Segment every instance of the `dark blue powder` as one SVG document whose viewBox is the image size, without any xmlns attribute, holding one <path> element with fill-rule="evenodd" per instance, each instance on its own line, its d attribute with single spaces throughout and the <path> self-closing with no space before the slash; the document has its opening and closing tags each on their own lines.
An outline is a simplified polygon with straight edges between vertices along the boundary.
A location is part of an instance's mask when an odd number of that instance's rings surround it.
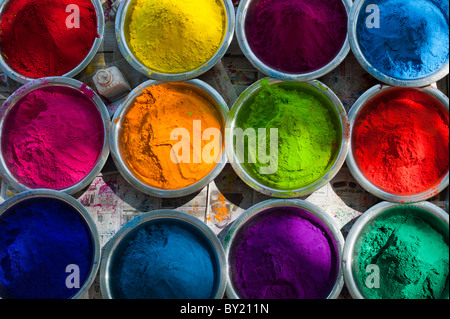
<svg viewBox="0 0 450 319">
<path fill-rule="evenodd" d="M 119 249 L 115 258 L 118 264 L 115 268 L 113 288 L 116 292 L 116 298 L 127 299 L 206 299 L 213 298 L 216 290 L 215 278 L 216 260 L 205 238 L 201 238 L 193 231 L 182 225 L 161 222 L 149 225 L 137 231 L 136 235 L 123 243 L 123 247 Z"/>
<path fill-rule="evenodd" d="M 71 264 L 78 265 L 80 272 L 80 288 L 87 278 L 91 268 L 93 257 L 93 247 L 91 235 L 85 222 L 76 210 L 61 200 L 49 198 L 32 198 L 19 203 L 8 209 L 0 218 L 0 295 L 4 298 L 29 299 L 67 299 L 72 297 L 78 292 L 78 288 L 67 288 L 66 279 L 71 273 L 66 271 L 66 267 Z"/>
<path fill-rule="evenodd" d="M 364 55 L 374 68 L 382 73 L 395 78 L 407 80 L 422 78 L 431 74 L 443 67 L 449 58 L 449 4 L 447 0 L 372 0 L 365 3 L 378 5 L 380 14 L 380 28 L 367 28 L 366 21 L 371 15 L 365 12 L 366 5 L 363 5 L 358 21 L 357 31 L 358 41 Z"/>
</svg>

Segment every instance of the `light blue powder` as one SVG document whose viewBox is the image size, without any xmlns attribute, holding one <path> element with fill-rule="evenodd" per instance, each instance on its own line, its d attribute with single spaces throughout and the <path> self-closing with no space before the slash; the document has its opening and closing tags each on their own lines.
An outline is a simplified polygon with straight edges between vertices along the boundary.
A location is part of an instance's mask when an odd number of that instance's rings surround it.
<svg viewBox="0 0 450 319">
<path fill-rule="evenodd" d="M 125 299 L 208 299 L 214 297 L 215 289 L 215 260 L 206 240 L 186 228 L 179 225 L 166 223 L 156 223 L 148 226 L 138 231 L 135 237 L 125 244 L 126 246 L 118 257 L 119 263 L 115 270 L 116 278 L 115 282 L 118 298 Z"/>
<path fill-rule="evenodd" d="M 373 0 L 366 3 L 378 5 L 380 12 L 380 28 L 367 28 L 366 21 L 370 14 L 365 12 L 364 4 L 359 17 L 357 31 L 359 44 L 364 55 L 374 68 L 387 75 L 395 78 L 407 80 L 425 77 L 441 68 L 449 58 L 449 2 L 445 0 Z"/>
</svg>

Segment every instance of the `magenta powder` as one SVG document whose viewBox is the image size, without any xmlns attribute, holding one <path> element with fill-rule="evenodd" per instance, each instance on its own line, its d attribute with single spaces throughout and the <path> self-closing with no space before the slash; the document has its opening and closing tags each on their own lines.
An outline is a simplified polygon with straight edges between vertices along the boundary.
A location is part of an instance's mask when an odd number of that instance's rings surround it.
<svg viewBox="0 0 450 319">
<path fill-rule="evenodd" d="M 82 180 L 89 174 L 96 164 L 102 152 L 105 137 L 104 126 L 100 113 L 93 102 L 84 95 L 72 88 L 60 86 L 51 86 L 32 91 L 23 97 L 13 108 L 7 116 L 2 131 L 2 150 L 5 161 L 10 171 L 19 182 L 30 188 L 45 188 L 59 190 L 69 188 Z"/>
<path fill-rule="evenodd" d="M 339 266 L 336 244 L 324 224 L 311 214 L 298 208 L 285 208 L 269 209 L 252 218 L 247 226 L 239 231 L 231 248 L 231 254 L 232 280 L 241 297 L 247 299 L 323 299 L 328 297 L 336 282 Z"/>
<path fill-rule="evenodd" d="M 245 23 L 246 37 L 253 52 L 262 62 L 275 69 L 289 73 L 308 73 L 324 67 L 336 57 L 344 45 L 347 34 L 347 23 L 348 19 L 347 12 L 342 0 L 255 0 L 250 6 Z"/>
</svg>

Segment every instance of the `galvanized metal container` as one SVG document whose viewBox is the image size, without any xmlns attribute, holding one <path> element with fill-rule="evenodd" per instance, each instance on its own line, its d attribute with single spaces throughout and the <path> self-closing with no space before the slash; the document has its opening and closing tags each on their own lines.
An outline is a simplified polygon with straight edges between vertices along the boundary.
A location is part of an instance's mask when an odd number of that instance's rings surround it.
<svg viewBox="0 0 450 319">
<path fill-rule="evenodd" d="M 193 70 L 182 73 L 165 73 L 154 70 L 144 65 L 133 53 L 129 46 L 126 31 L 127 26 L 136 0 L 123 0 L 120 5 L 116 15 L 115 27 L 116 37 L 120 51 L 124 57 L 135 70 L 152 79 L 160 81 L 184 81 L 195 78 L 206 72 L 219 62 L 226 53 L 234 35 L 235 21 L 235 14 L 233 4 L 231 0 L 222 0 L 225 10 L 227 22 L 227 27 L 220 47 L 213 57 L 202 65 Z"/>
<path fill-rule="evenodd" d="M 352 227 L 346 238 L 343 254 L 343 267 L 345 283 L 349 292 L 354 299 L 366 299 L 357 282 L 358 257 L 360 248 L 364 238 L 368 231 L 368 229 L 376 220 L 389 215 L 389 210 L 395 207 L 404 206 L 401 204 L 386 202 L 382 202 L 367 210 L 364 214 L 360 216 Z M 422 217 L 426 220 L 436 229 L 442 232 L 447 241 L 449 240 L 449 215 L 437 206 L 429 202 L 421 202 L 410 205 L 425 210 Z M 448 299 L 448 286 L 447 288 L 446 298 Z"/>
<path fill-rule="evenodd" d="M 93 255 L 88 276 L 76 294 L 70 299 L 80 299 L 88 290 L 92 284 L 97 274 L 100 265 L 101 255 L 100 241 L 98 231 L 95 223 L 91 215 L 84 206 L 72 197 L 64 193 L 58 191 L 45 189 L 38 189 L 34 190 L 26 191 L 13 196 L 8 199 L 0 205 L 0 221 L 3 214 L 13 207 L 25 201 L 32 199 L 53 199 L 61 201 L 74 209 L 86 225 L 89 231 L 92 242 Z M 2 297 L 0 294 L 0 300 Z"/>
<path fill-rule="evenodd" d="M 242 299 L 242 296 L 239 295 L 238 288 L 234 286 L 232 268 L 230 264 L 231 260 L 232 249 L 236 247 L 239 243 L 239 238 L 240 230 L 244 229 L 249 223 L 269 209 L 290 207 L 302 209 L 321 221 L 329 231 L 335 244 L 338 255 L 338 264 L 339 268 L 335 283 L 327 299 L 337 299 L 340 294 L 344 284 L 342 265 L 341 265 L 344 242 L 344 238 L 337 224 L 330 215 L 315 205 L 306 201 L 295 199 L 280 199 L 278 200 L 269 200 L 258 203 L 247 210 L 232 223 L 223 241 L 225 252 L 229 263 L 228 270 L 228 276 L 226 293 L 228 298 L 235 299 Z"/>
<path fill-rule="evenodd" d="M 113 282 L 115 279 L 112 273 L 112 268 L 121 245 L 126 244 L 128 240 L 140 230 L 155 222 L 174 222 L 185 224 L 193 229 L 204 237 L 213 251 L 217 266 L 216 273 L 217 282 L 216 283 L 216 290 L 210 299 L 221 299 L 224 294 L 226 286 L 226 272 L 227 266 L 225 254 L 222 246 L 219 240 L 212 230 L 204 223 L 197 218 L 189 214 L 173 210 L 156 210 L 136 217 L 123 226 L 106 245 L 102 256 L 100 272 L 100 286 L 103 298 L 108 299 L 115 299 L 118 297 L 114 295 Z"/>
<path fill-rule="evenodd" d="M 73 77 L 80 73 L 83 69 L 87 67 L 97 53 L 100 46 L 103 41 L 104 31 L 105 25 L 105 21 L 103 8 L 100 0 L 91 0 L 93 5 L 96 12 L 97 22 L 97 32 L 99 36 L 95 39 L 91 49 L 88 54 L 80 64 L 70 71 L 65 74 L 60 76 Z M 4 73 L 9 77 L 18 82 L 23 83 L 29 82 L 34 80 L 34 79 L 21 74 L 11 68 L 0 52 L 0 70 Z M 0 0 L 0 19 L 10 3 L 15 0 Z M 1 46 L 0 49 L 1 52 Z"/>
<path fill-rule="evenodd" d="M 109 136 L 110 118 L 106 106 L 98 95 L 91 89 L 81 82 L 71 78 L 65 77 L 49 77 L 35 80 L 28 82 L 13 93 L 0 108 L 0 137 L 6 120 L 7 116 L 18 102 L 29 93 L 35 90 L 53 86 L 61 86 L 71 88 L 90 99 L 96 107 L 103 121 L 104 133 L 104 141 L 101 154 L 96 164 L 89 174 L 76 184 L 65 189 L 59 190 L 68 194 L 72 195 L 82 190 L 88 186 L 100 172 L 106 162 L 109 155 Z M 0 175 L 11 187 L 20 192 L 32 189 L 26 186 L 13 175 L 9 169 L 6 163 L 2 152 L 0 152 Z M 0 138 L 0 150 L 2 150 L 2 142 Z"/>
<path fill-rule="evenodd" d="M 114 115 L 112 122 L 112 127 L 110 131 L 110 144 L 111 154 L 116 166 L 123 177 L 134 187 L 142 192 L 156 197 L 167 198 L 174 198 L 188 195 L 196 192 L 202 189 L 219 175 L 227 163 L 227 159 L 225 151 L 223 151 L 220 159 L 212 171 L 206 176 L 194 184 L 181 189 L 172 190 L 156 188 L 142 182 L 128 167 L 122 155 L 121 150 L 120 133 L 123 120 L 128 110 L 134 103 L 137 97 L 141 95 L 146 88 L 164 83 L 154 80 L 150 80 L 135 88 L 121 103 Z M 198 90 L 203 94 L 210 97 L 214 103 L 218 113 L 221 115 L 221 122 L 225 125 L 229 110 L 225 102 L 218 92 L 206 83 L 197 79 L 185 81 L 182 85 L 190 86 L 194 89 Z"/>
<path fill-rule="evenodd" d="M 366 106 L 369 101 L 379 95 L 392 90 L 401 90 L 401 88 L 397 88 L 385 85 L 376 85 L 365 92 L 355 103 L 352 107 L 349 113 L 350 131 L 350 146 L 346 162 L 349 169 L 355 179 L 365 190 L 379 198 L 387 201 L 401 203 L 408 203 L 424 201 L 438 194 L 447 188 L 449 184 L 449 175 L 448 170 L 446 175 L 435 185 L 430 186 L 430 188 L 418 194 L 404 195 L 391 193 L 381 188 L 380 185 L 374 185 L 364 174 L 360 168 L 355 158 L 355 146 L 354 139 L 355 123 L 362 114 L 366 114 Z M 442 112 L 449 114 L 449 98 L 437 89 L 430 86 L 423 88 L 416 88 L 416 90 L 420 90 L 437 99 L 443 105 Z"/>
<path fill-rule="evenodd" d="M 236 16 L 236 34 L 239 46 L 244 54 L 254 67 L 269 77 L 282 80 L 286 80 L 309 81 L 317 79 L 327 74 L 333 70 L 344 61 L 350 50 L 348 34 L 343 45 L 340 51 L 333 60 L 321 68 L 311 72 L 305 73 L 293 73 L 283 72 L 272 67 L 266 64 L 257 57 L 252 50 L 248 42 L 245 29 L 246 17 L 251 4 L 256 0 L 242 0 L 239 5 Z M 342 0 L 347 12 L 349 16 L 352 5 L 352 0 Z"/>
<path fill-rule="evenodd" d="M 347 114 L 341 102 L 331 89 L 322 83 L 316 80 L 308 82 L 286 81 L 265 78 L 256 82 L 245 90 L 236 101 L 231 110 L 226 125 L 226 130 L 225 141 L 227 156 L 232 166 L 239 177 L 247 184 L 254 189 L 266 195 L 283 198 L 290 198 L 308 195 L 319 189 L 329 182 L 338 172 L 341 168 L 347 156 L 349 144 L 350 131 L 349 127 Z M 267 185 L 251 176 L 244 166 L 236 151 L 234 144 L 234 133 L 237 128 L 236 122 L 239 115 L 240 110 L 245 106 L 247 101 L 260 91 L 264 82 L 266 82 L 270 85 L 283 85 L 283 83 L 295 84 L 301 90 L 305 87 L 312 88 L 330 100 L 334 108 L 333 111 L 340 126 L 338 130 L 342 137 L 339 145 L 337 154 L 333 160 L 333 163 L 323 177 L 312 184 L 298 189 L 280 189 Z"/>
</svg>

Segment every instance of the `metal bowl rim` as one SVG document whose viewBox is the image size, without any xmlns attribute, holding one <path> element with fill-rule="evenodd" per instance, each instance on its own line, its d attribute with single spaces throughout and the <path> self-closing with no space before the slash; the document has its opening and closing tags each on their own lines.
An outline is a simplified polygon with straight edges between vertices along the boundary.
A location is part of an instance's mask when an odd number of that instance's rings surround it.
<svg viewBox="0 0 450 319">
<path fill-rule="evenodd" d="M 227 263 L 224 250 L 222 245 L 215 233 L 203 222 L 196 217 L 180 211 L 171 209 L 160 209 L 144 213 L 132 219 L 122 226 L 116 234 L 105 245 L 101 260 L 100 271 L 100 287 L 103 297 L 109 299 L 113 299 L 110 288 L 109 279 L 109 271 L 111 260 L 117 248 L 127 236 L 131 232 L 143 226 L 156 220 L 175 220 L 187 224 L 195 230 L 204 235 L 216 256 L 218 262 L 217 271 L 220 278 L 218 281 L 217 292 L 213 299 L 221 299 L 224 295 L 226 287 L 226 279 Z"/>
</svg>

